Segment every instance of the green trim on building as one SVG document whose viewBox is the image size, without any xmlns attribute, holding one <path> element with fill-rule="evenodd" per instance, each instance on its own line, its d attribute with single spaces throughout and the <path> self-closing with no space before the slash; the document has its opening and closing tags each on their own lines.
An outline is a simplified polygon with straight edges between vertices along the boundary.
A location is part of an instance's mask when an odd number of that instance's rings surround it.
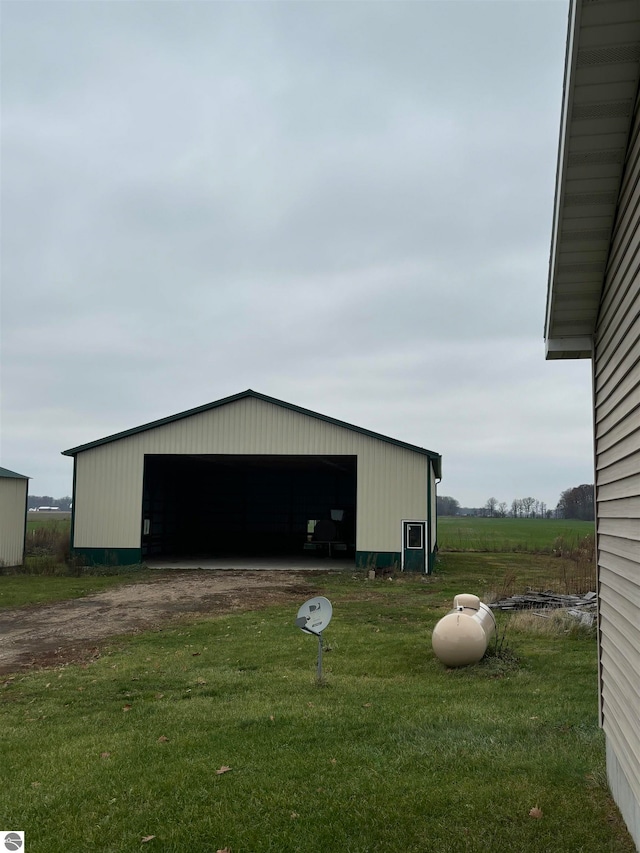
<svg viewBox="0 0 640 853">
<path fill-rule="evenodd" d="M 394 568 L 400 571 L 401 563 L 401 552 L 356 551 L 356 567 L 361 569 Z"/>
<path fill-rule="evenodd" d="M 425 570 L 427 574 L 431 574 L 431 557 L 434 548 L 434 544 L 431 540 L 432 532 L 432 498 L 431 487 L 432 467 L 430 463 L 427 478 L 427 521 L 426 519 L 427 534 L 426 538 L 428 543 L 428 548 L 425 557 Z"/>
<path fill-rule="evenodd" d="M 142 553 L 140 548 L 86 548 L 80 547 L 71 549 L 72 556 L 83 560 L 87 565 L 98 566 L 115 566 L 136 565 L 142 563 Z"/>
<path fill-rule="evenodd" d="M 62 455 L 73 456 L 80 452 L 100 446 L 175 422 L 192 416 L 206 412 L 243 399 L 252 398 L 264 401 L 301 414 L 359 433 L 429 457 L 436 472 L 436 476 L 441 477 L 441 455 L 434 452 L 339 420 L 259 393 L 249 389 L 238 394 L 137 427 L 129 429 L 62 452 Z"/>
<path fill-rule="evenodd" d="M 427 562 L 428 566 L 428 574 L 432 574 L 435 569 L 435 564 L 438 551 L 434 550 L 429 553 Z"/>
</svg>

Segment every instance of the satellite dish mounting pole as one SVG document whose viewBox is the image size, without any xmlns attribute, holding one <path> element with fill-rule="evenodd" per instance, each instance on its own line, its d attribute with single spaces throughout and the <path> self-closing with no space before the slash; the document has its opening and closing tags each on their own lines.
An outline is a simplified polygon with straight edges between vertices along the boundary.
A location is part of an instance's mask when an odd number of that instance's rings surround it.
<svg viewBox="0 0 640 853">
<path fill-rule="evenodd" d="M 322 671 L 322 662 L 323 642 L 322 633 L 331 620 L 332 614 L 332 606 L 329 600 L 321 596 L 309 600 L 302 605 L 299 610 L 295 622 L 296 626 L 300 628 L 303 632 L 318 636 L 317 682 L 322 683 L 323 676 Z"/>
<path fill-rule="evenodd" d="M 322 658 L 323 644 L 322 635 L 321 631 L 318 635 L 318 652 L 317 675 L 317 681 L 320 682 L 322 681 Z"/>
</svg>

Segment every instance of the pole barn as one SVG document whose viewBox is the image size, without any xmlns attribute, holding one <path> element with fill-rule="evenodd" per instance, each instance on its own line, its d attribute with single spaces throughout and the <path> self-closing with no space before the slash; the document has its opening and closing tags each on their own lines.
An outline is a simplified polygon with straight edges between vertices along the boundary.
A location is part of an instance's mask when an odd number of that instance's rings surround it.
<svg viewBox="0 0 640 853">
<path fill-rule="evenodd" d="M 90 563 L 134 564 L 153 558 L 174 566 L 180 560 L 248 556 L 347 559 L 359 567 L 397 567 L 408 571 L 431 572 L 436 552 L 436 484 L 441 476 L 441 458 L 438 454 L 249 390 L 245 392 L 65 451 L 74 461 L 71 552 Z"/>
</svg>

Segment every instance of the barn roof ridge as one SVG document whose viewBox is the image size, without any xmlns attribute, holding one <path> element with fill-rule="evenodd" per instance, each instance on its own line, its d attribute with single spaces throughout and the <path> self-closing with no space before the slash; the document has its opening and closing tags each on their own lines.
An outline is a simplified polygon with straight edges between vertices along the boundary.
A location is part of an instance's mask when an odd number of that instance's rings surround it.
<svg viewBox="0 0 640 853">
<path fill-rule="evenodd" d="M 255 398 L 310 417 L 410 450 L 428 456 L 435 464 L 437 478 L 441 476 L 441 454 L 432 451 L 340 420 L 260 393 L 248 388 L 247 390 L 231 396 L 157 420 L 107 436 L 103 438 L 63 451 L 61 455 L 74 456 L 78 453 L 190 417 L 199 414 L 203 413 L 246 398 Z"/>
</svg>

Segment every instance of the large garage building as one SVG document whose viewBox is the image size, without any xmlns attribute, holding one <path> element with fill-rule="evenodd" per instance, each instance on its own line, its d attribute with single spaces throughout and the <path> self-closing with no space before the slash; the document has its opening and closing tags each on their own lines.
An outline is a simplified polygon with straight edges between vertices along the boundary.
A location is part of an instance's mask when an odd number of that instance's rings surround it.
<svg viewBox="0 0 640 853">
<path fill-rule="evenodd" d="M 441 458 L 438 454 L 249 390 L 245 392 L 65 451 L 74 458 L 72 553 L 91 563 L 131 564 L 154 558 L 168 561 L 240 556 L 349 558 L 360 566 L 383 567 L 395 564 L 409 571 L 431 572 L 436 548 L 436 482 L 441 478 Z"/>
</svg>

